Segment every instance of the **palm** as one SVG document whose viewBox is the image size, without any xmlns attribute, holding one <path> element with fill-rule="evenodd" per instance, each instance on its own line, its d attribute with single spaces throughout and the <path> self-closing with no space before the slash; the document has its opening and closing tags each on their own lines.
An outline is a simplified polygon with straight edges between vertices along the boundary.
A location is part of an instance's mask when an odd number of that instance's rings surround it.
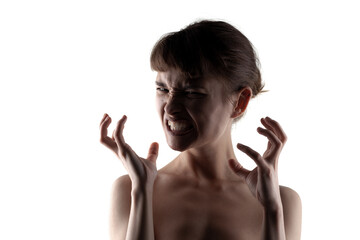
<svg viewBox="0 0 360 240">
<path fill-rule="evenodd" d="M 132 183 L 140 184 L 143 186 L 146 184 L 152 184 L 155 179 L 157 174 L 156 161 L 158 153 L 158 143 L 152 143 L 149 149 L 148 155 L 146 159 L 138 156 L 135 152 L 124 140 L 123 136 L 123 132 L 124 124 L 126 120 L 125 116 L 119 121 L 117 126 L 113 133 L 112 138 L 107 136 L 107 129 L 111 122 L 111 118 L 105 114 L 103 119 L 100 124 L 101 132 L 101 136 L 100 140 L 103 144 L 114 152 L 122 162 L 128 173 Z"/>
<path fill-rule="evenodd" d="M 245 181 L 253 195 L 264 205 L 278 200 L 279 196 L 279 190 L 277 170 L 278 158 L 283 146 L 287 139 L 285 134 L 278 123 L 270 118 L 260 120 L 266 129 L 258 128 L 258 132 L 269 139 L 268 145 L 266 150 L 262 156 L 258 153 L 249 147 L 238 143 L 238 148 L 254 160 L 257 165 L 258 166 L 251 171 L 244 168 L 234 160 L 230 160 L 230 165 L 234 172 L 240 176 Z"/>
<path fill-rule="evenodd" d="M 145 182 L 149 177 L 151 180 L 155 180 L 151 178 L 155 178 L 157 174 L 157 169 L 155 164 L 153 163 L 148 159 L 142 158 L 137 155 L 131 148 L 128 144 L 127 149 L 123 152 L 120 151 L 119 155 L 117 156 L 121 156 L 120 154 L 124 154 L 123 157 L 124 158 L 123 163 L 129 174 L 131 179 L 136 178 L 134 177 L 139 178 L 140 182 Z"/>
</svg>

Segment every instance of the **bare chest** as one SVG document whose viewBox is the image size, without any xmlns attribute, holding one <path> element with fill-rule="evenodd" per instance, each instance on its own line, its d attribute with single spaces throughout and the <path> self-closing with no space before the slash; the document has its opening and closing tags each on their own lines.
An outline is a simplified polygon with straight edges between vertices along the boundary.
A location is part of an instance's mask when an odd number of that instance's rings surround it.
<svg viewBox="0 0 360 240">
<path fill-rule="evenodd" d="M 154 218 L 155 236 L 157 240 L 179 239 L 200 240 L 204 239 L 208 240 L 215 239 L 229 240 L 250 239 L 259 239 L 259 235 L 262 221 L 262 211 L 259 205 L 252 196 L 232 188 L 224 189 L 212 189 L 196 187 L 170 185 L 160 188 L 154 192 Z"/>
</svg>

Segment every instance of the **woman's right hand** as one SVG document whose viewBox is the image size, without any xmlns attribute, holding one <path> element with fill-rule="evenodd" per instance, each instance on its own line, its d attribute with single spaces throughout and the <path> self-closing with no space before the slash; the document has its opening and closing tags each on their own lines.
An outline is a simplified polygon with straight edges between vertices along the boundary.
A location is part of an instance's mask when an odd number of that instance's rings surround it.
<svg viewBox="0 0 360 240">
<path fill-rule="evenodd" d="M 128 173 L 134 187 L 152 187 L 155 180 L 157 174 L 156 161 L 158 154 L 159 145 L 155 142 L 151 144 L 149 150 L 148 155 L 146 159 L 139 157 L 132 149 L 129 145 L 125 143 L 123 136 L 124 125 L 127 119 L 125 115 L 119 120 L 117 125 L 113 133 L 111 138 L 107 136 L 108 132 L 107 129 L 111 122 L 110 116 L 105 113 L 100 125 L 100 135 L 101 133 L 100 142 L 103 144 L 114 152 L 122 162 Z"/>
</svg>

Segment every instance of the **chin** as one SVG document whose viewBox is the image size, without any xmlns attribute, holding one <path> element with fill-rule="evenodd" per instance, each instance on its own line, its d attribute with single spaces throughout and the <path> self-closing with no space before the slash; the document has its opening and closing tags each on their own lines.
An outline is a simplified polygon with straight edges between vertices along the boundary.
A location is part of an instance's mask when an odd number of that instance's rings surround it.
<svg viewBox="0 0 360 240">
<path fill-rule="evenodd" d="M 183 146 L 179 146 L 181 145 L 177 146 L 168 144 L 170 148 L 176 151 L 183 152 L 187 150 L 188 148 L 189 150 L 189 147 Z"/>
<path fill-rule="evenodd" d="M 191 144 L 190 141 L 175 141 L 172 139 L 167 139 L 168 146 L 172 149 L 176 151 L 182 152 L 187 150 L 187 149 L 191 148 Z"/>
<path fill-rule="evenodd" d="M 176 151 L 182 152 L 187 150 L 193 147 L 194 143 L 196 140 L 197 139 L 196 134 L 191 134 L 184 136 L 173 136 L 172 134 L 166 133 L 165 133 L 168 146 L 172 149 Z"/>
<path fill-rule="evenodd" d="M 192 148 L 191 147 L 198 137 L 197 131 L 193 128 L 190 129 L 184 132 L 180 132 L 172 131 L 170 130 L 169 126 L 164 126 L 164 131 L 167 143 L 170 148 L 176 151 L 178 151 L 182 152 L 190 148 Z"/>
</svg>

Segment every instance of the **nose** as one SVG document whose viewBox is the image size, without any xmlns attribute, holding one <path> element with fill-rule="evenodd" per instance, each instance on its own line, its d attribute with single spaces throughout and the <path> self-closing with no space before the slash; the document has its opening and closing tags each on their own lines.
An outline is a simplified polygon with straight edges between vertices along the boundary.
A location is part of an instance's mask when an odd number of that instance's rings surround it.
<svg viewBox="0 0 360 240">
<path fill-rule="evenodd" d="M 173 116 L 180 112 L 182 108 L 181 98 L 175 94 L 174 93 L 170 93 L 165 104 L 164 109 L 164 110 L 168 115 Z"/>
</svg>

